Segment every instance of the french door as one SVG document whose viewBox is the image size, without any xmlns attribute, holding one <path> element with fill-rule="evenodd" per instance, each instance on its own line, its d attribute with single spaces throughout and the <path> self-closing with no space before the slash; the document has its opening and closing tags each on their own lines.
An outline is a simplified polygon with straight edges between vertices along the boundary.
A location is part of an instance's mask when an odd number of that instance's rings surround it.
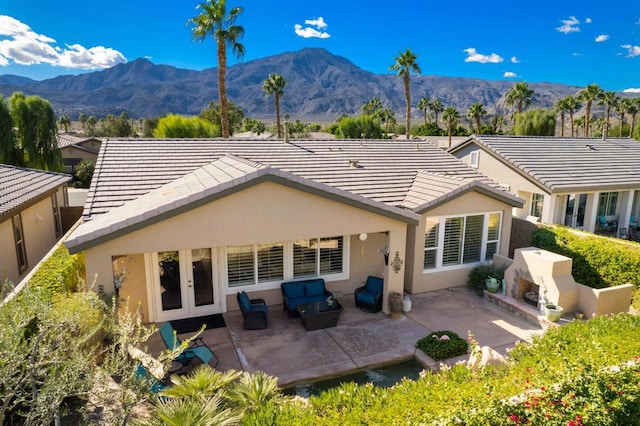
<svg viewBox="0 0 640 426">
<path fill-rule="evenodd" d="M 587 199 L 587 194 L 571 194 L 567 196 L 567 200 L 564 225 L 574 228 L 582 229 L 584 225 L 584 221 Z"/>
<path fill-rule="evenodd" d="M 211 314 L 221 312 L 220 293 L 216 277 L 216 272 L 211 248 L 200 249 L 167 251 L 151 254 L 154 282 L 153 288 L 155 312 L 155 318 L 156 322 Z"/>
</svg>

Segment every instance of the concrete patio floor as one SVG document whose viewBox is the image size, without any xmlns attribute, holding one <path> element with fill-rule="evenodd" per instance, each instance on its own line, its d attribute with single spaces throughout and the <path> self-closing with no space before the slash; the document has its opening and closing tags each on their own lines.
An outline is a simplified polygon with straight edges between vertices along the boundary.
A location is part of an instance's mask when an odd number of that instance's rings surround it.
<svg viewBox="0 0 640 426">
<path fill-rule="evenodd" d="M 381 312 L 373 314 L 363 312 L 354 306 L 353 295 L 347 295 L 338 299 L 344 308 L 337 327 L 307 332 L 298 318 L 288 318 L 281 305 L 269 306 L 269 327 L 264 330 L 244 330 L 240 311 L 224 313 L 226 327 L 203 331 L 202 337 L 219 358 L 218 370 L 232 369 L 250 372 L 262 371 L 277 378 L 281 387 L 337 376 L 368 367 L 410 359 L 414 357 L 427 368 L 437 369 L 440 365 L 415 348 L 416 341 L 433 331 L 450 330 L 465 338 L 471 332 L 480 345 L 487 345 L 504 354 L 519 341 L 529 341 L 533 335 L 543 333 L 542 327 L 534 325 L 478 296 L 466 287 L 412 295 L 412 310 L 396 319 Z M 148 351 L 155 355 L 166 348 L 156 332 L 148 341 Z M 467 356 L 447 360 L 448 365 L 467 358 Z"/>
</svg>

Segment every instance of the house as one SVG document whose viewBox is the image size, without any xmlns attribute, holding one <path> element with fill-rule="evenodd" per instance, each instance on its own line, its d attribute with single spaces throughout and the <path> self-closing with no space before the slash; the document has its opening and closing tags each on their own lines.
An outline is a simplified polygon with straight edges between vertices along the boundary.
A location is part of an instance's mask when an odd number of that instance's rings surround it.
<svg viewBox="0 0 640 426">
<path fill-rule="evenodd" d="M 638 196 L 640 188 L 640 143 L 632 139 L 612 139 L 495 136 L 474 136 L 447 151 L 500 184 L 507 190 L 525 200 L 523 208 L 514 208 L 513 215 L 519 218 L 549 224 L 558 224 L 593 232 L 604 232 L 608 226 L 619 235 L 636 228 L 640 207 Z"/>
<path fill-rule="evenodd" d="M 0 279 L 7 279 L 17 285 L 57 242 L 64 233 L 61 217 L 61 208 L 67 205 L 66 185 L 72 178 L 68 175 L 0 164 Z"/>
<path fill-rule="evenodd" d="M 64 172 L 75 175 L 77 165 L 83 161 L 89 161 L 94 164 L 96 163 L 101 143 L 100 139 L 92 137 L 79 137 L 74 134 L 68 133 L 57 134 L 57 143 L 62 155 L 64 167 Z"/>
<path fill-rule="evenodd" d="M 310 277 L 324 277 L 328 289 L 339 294 L 351 294 L 371 275 L 384 277 L 384 309 L 387 313 L 389 292 L 423 292 L 465 284 L 469 270 L 478 263 L 491 260 L 494 253 L 507 255 L 512 207 L 521 207 L 523 202 L 474 169 L 427 142 L 368 140 L 297 140 L 289 144 L 278 140 L 231 139 L 108 139 L 103 142 L 84 212 L 84 222 L 64 242 L 72 253 L 84 251 L 88 276 L 107 294 L 118 288 L 121 297 L 128 297 L 132 308 L 139 304 L 145 321 L 155 322 L 238 309 L 234 296 L 242 289 L 272 305 L 282 303 L 280 283 Z"/>
</svg>

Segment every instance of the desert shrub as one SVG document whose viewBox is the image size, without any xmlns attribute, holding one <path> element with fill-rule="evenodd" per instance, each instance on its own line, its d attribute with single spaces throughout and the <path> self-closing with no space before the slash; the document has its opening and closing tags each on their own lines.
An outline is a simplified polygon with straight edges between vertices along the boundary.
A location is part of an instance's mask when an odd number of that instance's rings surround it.
<svg viewBox="0 0 640 426">
<path fill-rule="evenodd" d="M 437 361 L 451 358 L 463 355 L 468 352 L 468 342 L 457 335 L 457 334 L 451 331 L 435 331 L 417 341 L 416 347 L 423 351 L 428 356 Z M 442 340 L 442 336 L 446 336 L 450 338 Z"/>
<path fill-rule="evenodd" d="M 486 263 L 475 266 L 470 272 L 467 281 L 468 286 L 477 290 L 481 294 L 486 288 L 486 279 L 490 277 L 496 278 L 500 283 L 504 277 L 505 268 L 504 267 Z"/>
</svg>

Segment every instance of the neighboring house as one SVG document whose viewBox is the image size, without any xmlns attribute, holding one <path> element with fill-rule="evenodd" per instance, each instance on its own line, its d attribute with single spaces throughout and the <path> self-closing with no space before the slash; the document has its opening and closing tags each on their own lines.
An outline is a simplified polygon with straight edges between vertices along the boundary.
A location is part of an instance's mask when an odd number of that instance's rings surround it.
<svg viewBox="0 0 640 426">
<path fill-rule="evenodd" d="M 613 232 L 624 232 L 636 227 L 640 208 L 638 197 L 640 186 L 640 143 L 632 139 L 612 139 L 496 136 L 475 136 L 447 151 L 502 185 L 507 190 L 525 200 L 524 207 L 514 209 L 514 217 L 550 224 L 560 224 L 592 232 L 604 231 L 601 220 L 605 227 L 612 226 Z"/>
<path fill-rule="evenodd" d="M 63 158 L 64 172 L 75 175 L 77 165 L 81 162 L 86 160 L 95 164 L 97 160 L 102 140 L 92 137 L 79 137 L 73 134 L 64 133 L 57 136 L 58 147 L 60 150 Z"/>
<path fill-rule="evenodd" d="M 88 277 L 96 277 L 96 287 L 109 294 L 121 285 L 120 296 L 128 296 L 132 308 L 140 304 L 145 321 L 161 321 L 236 309 L 235 294 L 243 289 L 273 305 L 282 303 L 280 283 L 310 277 L 324 277 L 329 290 L 350 295 L 370 275 L 384 277 L 384 309 L 387 313 L 389 292 L 423 292 L 466 284 L 469 269 L 481 262 L 490 261 L 494 253 L 507 256 L 513 207 L 522 207 L 522 201 L 462 162 L 427 142 L 352 140 L 296 140 L 290 143 L 274 140 L 113 139 L 104 141 L 84 211 L 85 222 L 72 233 L 65 243 L 72 253 L 84 250 Z M 384 262 L 383 250 L 388 247 L 388 265 Z"/>
<path fill-rule="evenodd" d="M 8 279 L 17 285 L 22 279 L 44 256 L 55 244 L 63 234 L 60 208 L 67 205 L 66 185 L 72 178 L 67 175 L 0 164 L 0 280 Z"/>
</svg>

